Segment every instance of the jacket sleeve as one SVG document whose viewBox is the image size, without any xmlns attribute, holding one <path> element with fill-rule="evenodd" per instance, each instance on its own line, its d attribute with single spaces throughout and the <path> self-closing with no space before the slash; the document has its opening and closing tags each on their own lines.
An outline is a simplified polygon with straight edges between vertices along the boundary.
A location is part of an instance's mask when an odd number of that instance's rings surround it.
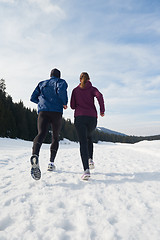
<svg viewBox="0 0 160 240">
<path fill-rule="evenodd" d="M 68 86 L 65 80 L 61 81 L 63 82 L 58 82 L 57 85 L 57 93 L 63 104 L 63 105 L 67 105 L 68 101 L 68 99 L 67 90 Z"/>
<path fill-rule="evenodd" d="M 73 89 L 71 96 L 70 105 L 71 109 L 75 109 L 76 108 L 76 104 L 74 91 Z"/>
<path fill-rule="evenodd" d="M 34 103 L 38 104 L 39 100 L 38 98 L 40 95 L 40 90 L 39 85 L 38 85 L 33 92 L 31 96 L 30 101 L 34 102 Z"/>
<path fill-rule="evenodd" d="M 105 112 L 105 108 L 104 101 L 102 93 L 101 94 L 97 88 L 95 88 L 94 93 L 94 94 L 98 101 L 100 108 L 100 113 L 104 113 Z"/>
</svg>

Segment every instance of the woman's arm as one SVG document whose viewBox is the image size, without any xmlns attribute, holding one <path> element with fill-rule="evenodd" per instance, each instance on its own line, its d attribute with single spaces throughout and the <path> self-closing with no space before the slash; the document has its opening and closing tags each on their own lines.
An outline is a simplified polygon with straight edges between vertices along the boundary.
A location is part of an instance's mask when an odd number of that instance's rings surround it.
<svg viewBox="0 0 160 240">
<path fill-rule="evenodd" d="M 75 109 L 76 105 L 75 96 L 74 91 L 73 89 L 71 96 L 70 105 L 71 109 Z"/>
<path fill-rule="evenodd" d="M 96 98 L 97 98 L 100 108 L 100 114 L 103 118 L 105 112 L 105 108 L 103 96 L 101 92 L 96 88 L 95 89 L 95 93 L 94 93 Z"/>
</svg>

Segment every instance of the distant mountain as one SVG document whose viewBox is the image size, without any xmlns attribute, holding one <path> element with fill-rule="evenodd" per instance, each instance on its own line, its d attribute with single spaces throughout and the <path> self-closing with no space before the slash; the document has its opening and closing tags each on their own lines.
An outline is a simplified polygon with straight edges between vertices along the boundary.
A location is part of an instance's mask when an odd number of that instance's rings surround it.
<svg viewBox="0 0 160 240">
<path fill-rule="evenodd" d="M 101 131 L 108 134 L 112 134 L 116 135 L 127 136 L 127 135 L 122 133 L 111 130 L 108 129 L 103 127 L 97 127 L 97 130 L 100 131 Z"/>
</svg>

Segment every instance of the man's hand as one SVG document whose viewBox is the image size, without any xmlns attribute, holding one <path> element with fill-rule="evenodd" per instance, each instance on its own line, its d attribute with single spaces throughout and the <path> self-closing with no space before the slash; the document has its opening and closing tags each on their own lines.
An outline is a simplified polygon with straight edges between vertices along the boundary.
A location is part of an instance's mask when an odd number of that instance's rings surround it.
<svg viewBox="0 0 160 240">
<path fill-rule="evenodd" d="M 67 109 L 67 105 L 63 105 L 63 108 L 66 109 Z"/>
</svg>

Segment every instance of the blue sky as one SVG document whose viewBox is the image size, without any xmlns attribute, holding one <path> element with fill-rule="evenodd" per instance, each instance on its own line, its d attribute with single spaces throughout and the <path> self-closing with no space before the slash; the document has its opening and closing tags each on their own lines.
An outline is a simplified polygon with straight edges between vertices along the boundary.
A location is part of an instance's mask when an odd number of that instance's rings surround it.
<svg viewBox="0 0 160 240">
<path fill-rule="evenodd" d="M 72 89 L 78 85 L 79 81 L 79 76 L 82 71 L 88 71 L 93 85 L 95 86 L 103 93 L 106 107 L 106 114 L 104 118 L 99 116 L 98 122 L 98 126 L 105 127 L 117 131 L 132 135 L 151 135 L 160 134 L 160 41 L 160 0 L 88 0 L 84 1 L 74 0 L 22 0 L 0 0 L 0 31 L 1 35 L 0 40 L 0 77 L 5 79 L 8 93 L 12 96 L 14 102 L 18 102 L 21 99 L 26 107 L 36 108 L 36 105 L 29 101 L 31 94 L 38 82 L 49 77 L 50 70 L 55 67 L 59 68 L 62 72 L 62 76 L 68 83 L 68 94 L 70 99 Z M 69 107 L 64 113 L 64 118 L 70 118 L 73 122 L 73 112 Z"/>
</svg>

